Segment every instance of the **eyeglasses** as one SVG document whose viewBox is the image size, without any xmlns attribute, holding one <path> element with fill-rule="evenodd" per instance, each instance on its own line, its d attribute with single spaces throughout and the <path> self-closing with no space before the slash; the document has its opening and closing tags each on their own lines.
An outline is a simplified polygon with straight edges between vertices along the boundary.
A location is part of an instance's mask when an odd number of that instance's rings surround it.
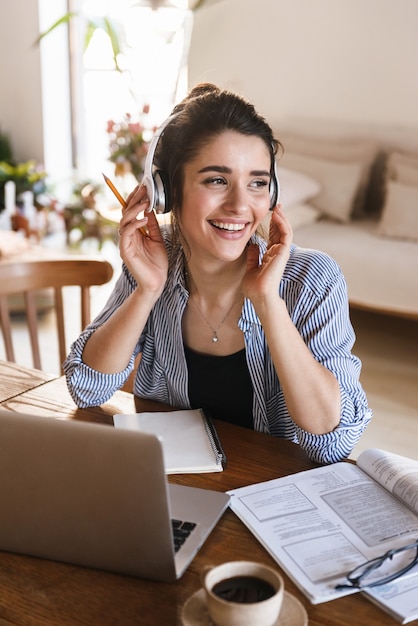
<svg viewBox="0 0 418 626">
<path fill-rule="evenodd" d="M 418 562 L 418 540 L 415 542 L 397 549 L 390 550 L 381 556 L 370 560 L 358 566 L 351 571 L 346 576 L 348 583 L 336 585 L 336 589 L 344 589 L 351 588 L 362 589 L 366 587 L 375 587 L 392 581 L 400 577 L 414 567 Z M 375 571 L 382 567 L 380 572 Z"/>
</svg>

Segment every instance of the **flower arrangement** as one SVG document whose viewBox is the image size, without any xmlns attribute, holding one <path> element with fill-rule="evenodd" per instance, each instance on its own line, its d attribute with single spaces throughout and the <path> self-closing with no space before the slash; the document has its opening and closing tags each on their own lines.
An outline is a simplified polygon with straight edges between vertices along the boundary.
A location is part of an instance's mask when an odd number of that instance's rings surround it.
<svg viewBox="0 0 418 626">
<path fill-rule="evenodd" d="M 111 119 L 107 123 L 107 132 L 109 136 L 109 145 L 110 153 L 109 160 L 115 164 L 115 176 L 123 176 L 130 172 L 138 181 L 144 170 L 144 164 L 149 144 L 149 140 L 153 133 L 153 129 L 149 128 L 146 123 L 146 119 L 149 113 L 149 106 L 145 105 L 138 120 L 134 120 L 133 116 L 129 113 L 126 113 L 122 121 L 118 123 Z"/>
</svg>

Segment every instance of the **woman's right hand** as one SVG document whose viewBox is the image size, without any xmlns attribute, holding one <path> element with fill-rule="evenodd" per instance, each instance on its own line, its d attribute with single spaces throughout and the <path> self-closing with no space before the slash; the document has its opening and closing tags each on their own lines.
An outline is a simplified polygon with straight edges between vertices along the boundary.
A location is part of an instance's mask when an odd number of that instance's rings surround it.
<svg viewBox="0 0 418 626">
<path fill-rule="evenodd" d="M 166 282 L 168 270 L 168 257 L 156 216 L 154 211 L 144 214 L 143 218 L 137 219 L 138 214 L 148 209 L 149 202 L 145 186 L 139 184 L 128 197 L 126 205 L 123 209 L 119 227 L 119 247 L 121 257 L 136 281 L 139 289 L 148 292 L 161 293 Z"/>
</svg>

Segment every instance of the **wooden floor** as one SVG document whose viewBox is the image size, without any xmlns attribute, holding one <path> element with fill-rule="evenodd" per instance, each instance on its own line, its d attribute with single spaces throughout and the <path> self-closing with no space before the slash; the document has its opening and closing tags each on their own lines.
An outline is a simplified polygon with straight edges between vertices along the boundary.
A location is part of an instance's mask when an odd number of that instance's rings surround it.
<svg viewBox="0 0 418 626">
<path fill-rule="evenodd" d="M 391 451 L 418 459 L 418 322 L 359 311 L 352 311 L 352 321 L 357 337 L 354 351 L 363 361 L 361 380 L 367 394 L 370 407 L 373 409 L 373 419 L 362 438 L 353 451 L 352 458 L 356 458 L 363 449 L 370 447 L 380 447 Z M 44 370 L 54 373 L 59 373 L 59 365 L 53 328 L 53 312 L 49 312 L 40 319 L 43 335 L 41 358 Z M 93 289 L 92 309 L 94 316 L 101 310 L 120 271 L 120 260 L 113 244 L 104 245 L 102 253 L 115 267 L 115 277 L 109 285 Z M 68 346 L 79 335 L 78 296 L 75 290 L 69 289 L 65 297 L 66 309 L 71 312 L 67 335 Z M 17 357 L 18 362 L 31 366 L 30 352 L 24 320 L 16 320 L 14 325 Z M 3 346 L 0 339 L 0 358 L 4 358 Z"/>
<path fill-rule="evenodd" d="M 354 352 L 362 359 L 363 365 L 361 379 L 363 386 L 367 393 L 369 404 L 373 410 L 373 419 L 351 455 L 356 458 L 359 452 L 368 447 L 380 447 L 418 460 L 418 321 L 406 320 L 352 310 L 352 320 L 357 336 Z"/>
</svg>

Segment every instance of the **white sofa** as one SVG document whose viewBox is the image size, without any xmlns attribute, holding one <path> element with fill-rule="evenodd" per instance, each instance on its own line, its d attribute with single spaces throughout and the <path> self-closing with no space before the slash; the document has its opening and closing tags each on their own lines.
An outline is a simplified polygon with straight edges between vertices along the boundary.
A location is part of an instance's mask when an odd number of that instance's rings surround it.
<svg viewBox="0 0 418 626">
<path fill-rule="evenodd" d="M 306 130 L 307 124 L 295 122 L 290 130 L 276 129 L 276 135 L 283 143 L 284 153 L 278 164 L 278 172 L 282 190 L 281 201 L 294 229 L 294 242 L 303 247 L 319 249 L 331 255 L 339 264 L 346 278 L 350 304 L 355 307 L 418 320 L 418 134 L 397 129 L 343 129 L 336 127 Z"/>
</svg>

